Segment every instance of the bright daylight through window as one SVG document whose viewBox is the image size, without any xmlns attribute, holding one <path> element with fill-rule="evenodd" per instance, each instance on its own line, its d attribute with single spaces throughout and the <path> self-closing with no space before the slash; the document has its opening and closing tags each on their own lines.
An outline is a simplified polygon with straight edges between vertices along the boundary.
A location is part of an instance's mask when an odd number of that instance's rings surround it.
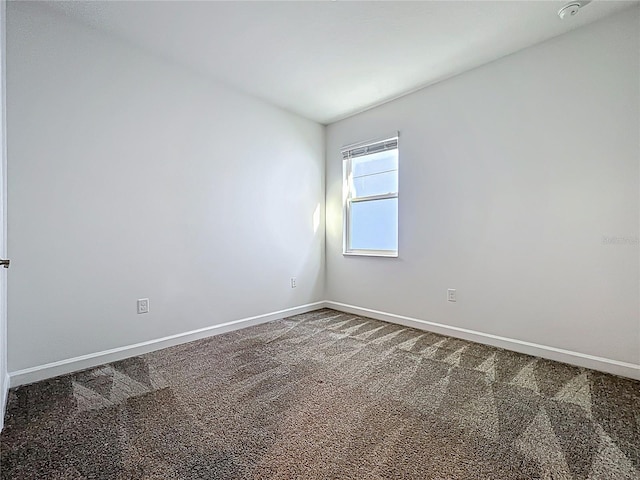
<svg viewBox="0 0 640 480">
<path fill-rule="evenodd" d="M 398 256 L 398 136 L 385 139 L 346 147 L 342 150 L 343 162 L 344 224 L 343 253 L 347 255 Z"/>
</svg>

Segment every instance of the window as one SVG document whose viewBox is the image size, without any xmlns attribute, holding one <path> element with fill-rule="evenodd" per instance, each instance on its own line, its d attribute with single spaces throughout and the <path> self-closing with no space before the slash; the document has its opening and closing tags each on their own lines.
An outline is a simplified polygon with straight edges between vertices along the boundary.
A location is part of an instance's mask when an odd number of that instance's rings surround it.
<svg viewBox="0 0 640 480">
<path fill-rule="evenodd" d="M 342 149 L 343 165 L 344 217 L 343 250 L 344 255 L 364 255 L 397 257 L 398 249 L 398 136 L 346 147 Z"/>
</svg>

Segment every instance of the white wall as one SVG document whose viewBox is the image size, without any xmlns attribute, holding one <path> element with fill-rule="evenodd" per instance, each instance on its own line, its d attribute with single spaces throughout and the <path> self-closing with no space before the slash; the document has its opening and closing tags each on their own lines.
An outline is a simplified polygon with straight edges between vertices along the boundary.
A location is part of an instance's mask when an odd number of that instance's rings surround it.
<svg viewBox="0 0 640 480">
<path fill-rule="evenodd" d="M 639 232 L 640 84 L 639 16 L 636 7 L 332 125 L 327 128 L 327 298 L 334 301 L 633 364 L 640 364 Z M 340 146 L 385 135 L 400 130 L 399 259 L 345 257 L 341 254 L 342 236 L 341 173 Z M 446 302 L 446 288 L 457 288 L 458 300 L 456 304 Z M 603 237 L 616 237 L 625 244 L 603 245 Z"/>
<path fill-rule="evenodd" d="M 38 4 L 11 2 L 8 7 L 9 251 L 13 262 L 9 282 L 9 372 L 322 300 L 330 300 L 636 364 L 640 363 L 639 222 L 640 92 L 637 7 L 333 125 L 327 128 L 327 184 L 326 279 L 322 221 L 314 233 L 312 213 L 324 200 L 324 147 L 323 127 L 227 89 L 70 20 Z M 341 256 L 341 145 L 397 131 L 401 133 L 400 255 L 398 259 Z M 151 299 L 151 314 L 135 315 L 135 300 L 144 296 Z M 446 288 L 458 288 L 458 303 L 446 303 Z M 624 243 L 603 245 L 603 237 L 617 237 Z M 298 288 L 288 288 L 291 275 L 297 276 Z"/>
<path fill-rule="evenodd" d="M 8 4 L 8 112 L 9 250 L 13 261 L 9 283 L 9 372 L 322 300 L 324 292 L 324 222 L 314 232 L 312 214 L 324 200 L 324 130 L 322 126 L 230 90 L 67 19 L 41 5 L 15 2 Z M 136 315 L 136 298 L 149 297 L 151 314 Z M 297 276 L 297 289 L 290 289 L 290 276 Z"/>
</svg>

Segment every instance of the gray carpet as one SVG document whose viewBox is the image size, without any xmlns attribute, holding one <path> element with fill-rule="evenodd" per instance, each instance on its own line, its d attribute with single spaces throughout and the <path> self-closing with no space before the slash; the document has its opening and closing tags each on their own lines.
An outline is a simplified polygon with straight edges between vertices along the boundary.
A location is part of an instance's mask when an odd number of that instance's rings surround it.
<svg viewBox="0 0 640 480">
<path fill-rule="evenodd" d="M 1 439 L 1 479 L 529 479 L 640 479 L 640 382 L 325 309 L 202 340 L 11 390 L 5 427 Z"/>
</svg>

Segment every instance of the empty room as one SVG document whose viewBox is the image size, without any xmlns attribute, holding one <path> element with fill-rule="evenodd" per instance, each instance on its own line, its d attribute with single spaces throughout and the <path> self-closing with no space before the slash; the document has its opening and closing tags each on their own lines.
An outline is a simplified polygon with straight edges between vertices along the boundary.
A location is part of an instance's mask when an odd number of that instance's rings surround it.
<svg viewBox="0 0 640 480">
<path fill-rule="evenodd" d="M 640 480 L 640 2 L 636 1 L 120 1 L 0 1 L 1 86 L 0 255 L 0 480 L 223 479 Z"/>
</svg>

